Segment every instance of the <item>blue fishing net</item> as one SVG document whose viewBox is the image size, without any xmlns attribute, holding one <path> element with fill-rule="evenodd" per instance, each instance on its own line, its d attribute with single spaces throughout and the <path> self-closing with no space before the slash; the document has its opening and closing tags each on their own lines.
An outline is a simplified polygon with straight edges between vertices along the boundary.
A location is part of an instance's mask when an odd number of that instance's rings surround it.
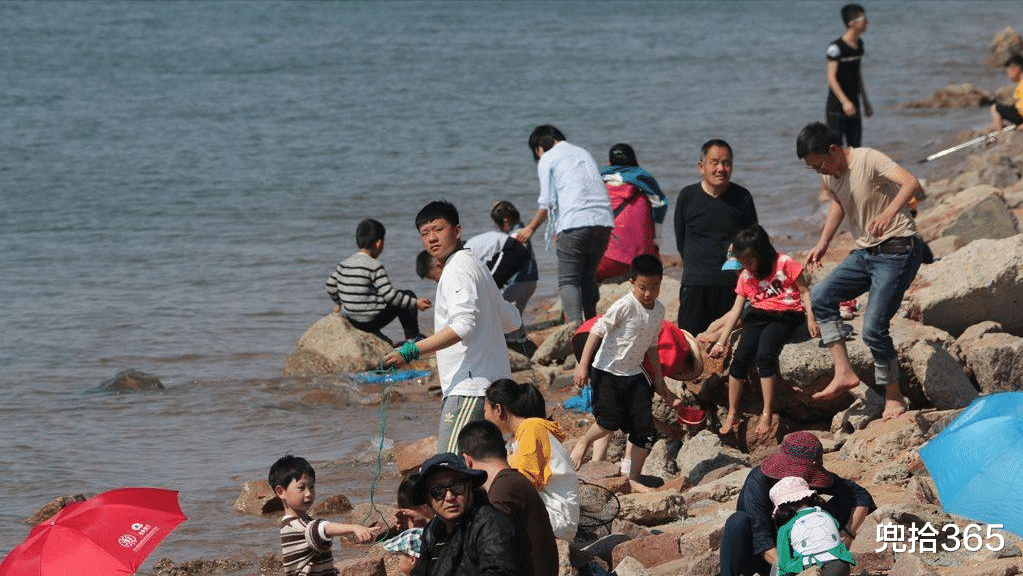
<svg viewBox="0 0 1023 576">
<path fill-rule="evenodd" d="M 570 410 L 587 413 L 592 412 L 591 389 L 588 385 L 581 390 L 580 394 L 570 397 L 563 402 L 563 407 Z"/>
<path fill-rule="evenodd" d="M 429 376 L 431 372 L 427 370 L 404 370 L 400 371 L 386 370 L 374 370 L 354 374 L 350 376 L 354 381 L 365 383 L 391 383 L 405 381 Z"/>
</svg>

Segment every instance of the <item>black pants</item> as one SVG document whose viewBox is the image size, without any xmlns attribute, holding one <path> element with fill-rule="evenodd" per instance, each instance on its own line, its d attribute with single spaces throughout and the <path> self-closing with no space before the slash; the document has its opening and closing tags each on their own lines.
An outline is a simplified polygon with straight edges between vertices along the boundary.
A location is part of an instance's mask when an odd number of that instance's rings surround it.
<svg viewBox="0 0 1023 576">
<path fill-rule="evenodd" d="M 743 319 L 743 330 L 731 363 L 729 374 L 741 380 L 747 379 L 750 362 L 755 362 L 760 376 L 767 377 L 776 375 L 779 371 L 778 358 L 783 346 L 792 336 L 800 325 L 805 322 L 805 314 L 796 312 L 770 312 L 750 307 Z"/>
<path fill-rule="evenodd" d="M 690 285 L 682 285 L 680 289 L 680 302 L 677 325 L 694 336 L 698 335 L 706 330 L 710 324 L 728 312 L 734 303 L 736 295 L 734 285 L 729 287 Z"/>
<path fill-rule="evenodd" d="M 841 109 L 836 111 L 828 110 L 826 115 L 828 127 L 839 140 L 840 144 L 845 139 L 845 145 L 852 147 L 858 147 L 861 145 L 862 131 L 862 122 L 858 104 L 857 104 L 857 114 L 853 116 L 846 116 Z"/>
<path fill-rule="evenodd" d="M 405 339 L 410 340 L 421 335 L 418 320 L 418 310 L 414 308 L 410 310 L 389 305 L 369 322 L 361 322 L 348 318 L 349 322 L 355 327 L 360 330 L 381 335 L 379 331 L 397 317 L 402 326 Z M 400 293 L 416 298 L 415 294 L 409 290 L 399 290 Z"/>
</svg>

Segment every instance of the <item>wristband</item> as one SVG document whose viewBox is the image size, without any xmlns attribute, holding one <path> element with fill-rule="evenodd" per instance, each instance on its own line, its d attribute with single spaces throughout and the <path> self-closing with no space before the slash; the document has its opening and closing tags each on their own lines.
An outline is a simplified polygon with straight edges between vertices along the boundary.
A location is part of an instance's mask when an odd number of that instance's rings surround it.
<svg viewBox="0 0 1023 576">
<path fill-rule="evenodd" d="M 406 363 L 409 363 L 420 358 L 420 352 L 418 347 L 415 342 L 409 341 L 405 341 L 398 350 L 398 351 Z"/>
</svg>

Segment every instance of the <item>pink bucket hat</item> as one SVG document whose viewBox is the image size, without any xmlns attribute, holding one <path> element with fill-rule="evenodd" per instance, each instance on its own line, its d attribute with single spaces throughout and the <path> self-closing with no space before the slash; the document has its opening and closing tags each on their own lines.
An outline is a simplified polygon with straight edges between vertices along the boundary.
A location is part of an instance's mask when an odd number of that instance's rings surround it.
<svg viewBox="0 0 1023 576">
<path fill-rule="evenodd" d="M 834 476 L 823 467 L 823 447 L 818 437 L 809 431 L 799 431 L 791 434 L 786 437 L 780 447 L 779 451 L 766 457 L 761 465 L 761 470 L 767 477 L 779 480 L 788 476 L 797 476 L 806 480 L 809 485 L 815 489 L 828 488 L 834 483 Z"/>
<path fill-rule="evenodd" d="M 807 481 L 800 477 L 796 476 L 788 476 L 778 481 L 769 491 L 770 499 L 775 506 L 772 515 L 776 514 L 780 505 L 793 502 L 797 502 L 815 494 L 815 491 L 811 489 Z"/>
</svg>

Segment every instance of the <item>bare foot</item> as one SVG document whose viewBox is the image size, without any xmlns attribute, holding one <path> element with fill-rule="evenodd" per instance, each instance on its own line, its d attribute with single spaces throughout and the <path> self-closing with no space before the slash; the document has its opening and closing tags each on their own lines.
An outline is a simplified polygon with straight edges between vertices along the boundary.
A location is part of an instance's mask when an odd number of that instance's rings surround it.
<svg viewBox="0 0 1023 576">
<path fill-rule="evenodd" d="M 587 447 L 584 442 L 578 441 L 569 455 L 574 469 L 579 470 L 581 466 Z"/>
<path fill-rule="evenodd" d="M 765 413 L 760 416 L 755 432 L 759 436 L 763 436 L 770 433 L 773 416 L 773 413 Z"/>
<path fill-rule="evenodd" d="M 888 399 L 885 403 L 885 408 L 882 414 L 883 421 L 888 421 L 897 418 L 906 412 L 906 407 L 902 399 Z"/>
<path fill-rule="evenodd" d="M 641 483 L 638 479 L 634 479 L 630 478 L 629 481 L 632 493 L 648 493 L 653 491 L 653 489 Z"/>
<path fill-rule="evenodd" d="M 830 400 L 854 389 L 859 385 L 859 379 L 848 381 L 840 381 L 836 378 L 831 381 L 826 388 L 814 394 L 811 398 L 818 400 Z"/>
<path fill-rule="evenodd" d="M 738 424 L 739 426 L 737 415 L 729 412 L 719 431 L 719 434 L 726 435 L 738 429 Z"/>
</svg>

